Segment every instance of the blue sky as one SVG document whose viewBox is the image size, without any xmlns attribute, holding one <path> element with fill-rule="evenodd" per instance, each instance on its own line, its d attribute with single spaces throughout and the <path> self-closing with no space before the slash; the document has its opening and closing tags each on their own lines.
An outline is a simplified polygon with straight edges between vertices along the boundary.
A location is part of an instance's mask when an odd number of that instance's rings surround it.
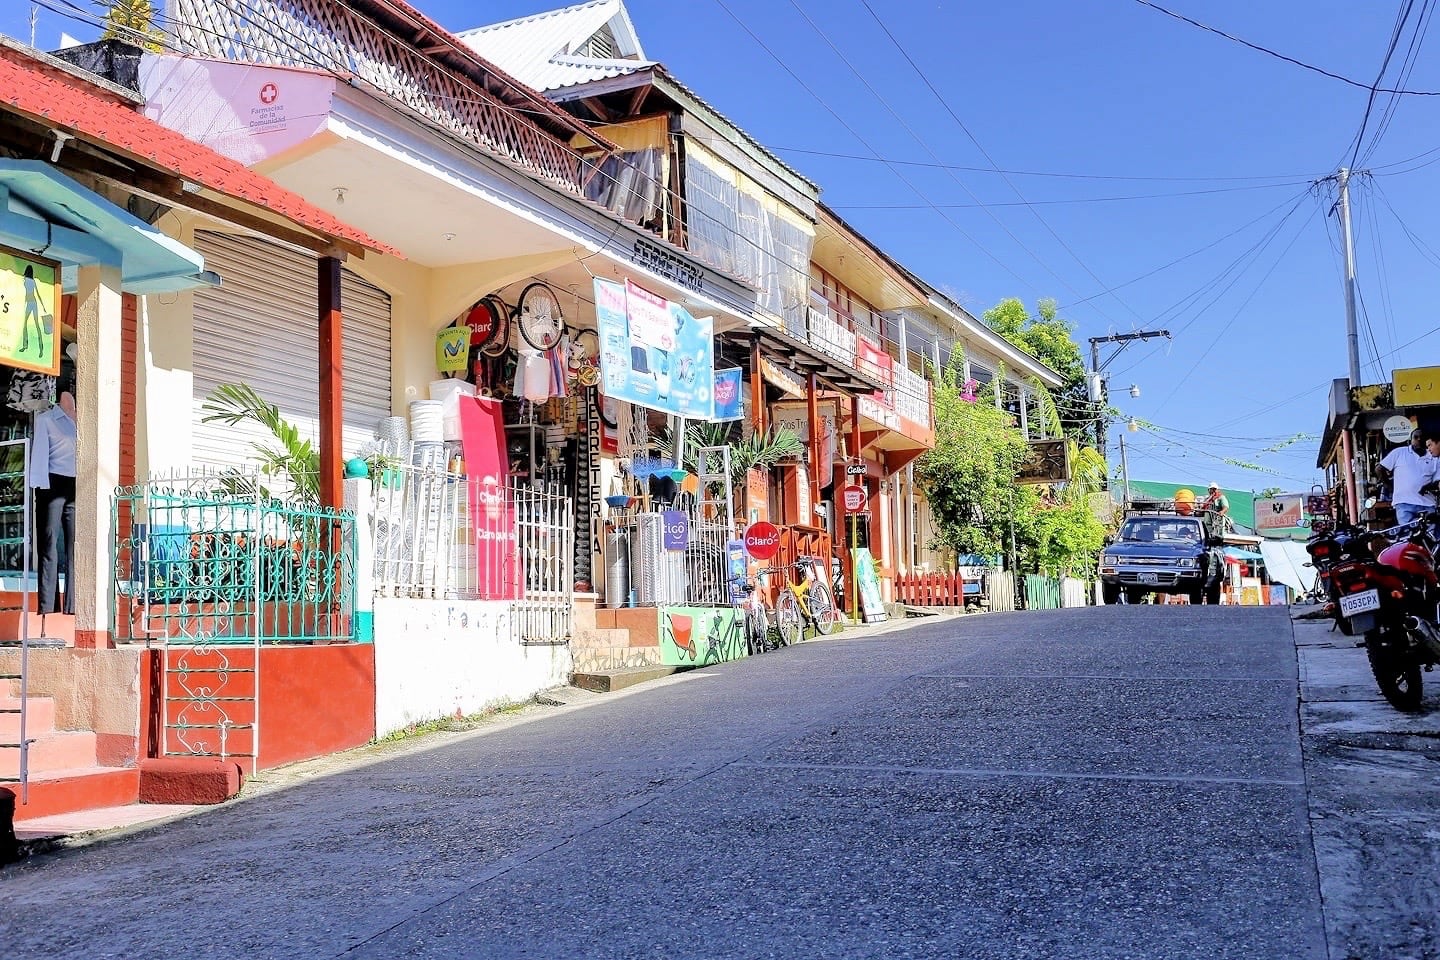
<svg viewBox="0 0 1440 960">
<path fill-rule="evenodd" d="M 1319 434 L 1330 379 L 1347 375 L 1345 324 L 1332 185 L 1309 186 L 1348 160 L 1369 93 L 1179 22 L 1135 0 L 964 2 L 891 2 L 856 0 L 627 0 L 647 54 L 824 189 L 824 200 L 895 258 L 978 314 L 1004 297 L 1056 298 L 1079 339 L 1141 329 L 1169 329 L 1175 337 L 1131 346 L 1107 364 L 1116 405 L 1156 428 L 1126 433 L 1132 477 L 1302 491 L 1316 480 L 1314 439 L 1285 445 L 1295 434 Z M 1440 342 L 1433 292 L 1440 269 L 1440 151 L 1440 97 L 1402 96 L 1382 128 L 1391 97 L 1376 98 L 1358 168 L 1373 170 L 1352 191 L 1361 297 L 1361 355 L 1365 382 L 1386 382 L 1393 367 L 1433 365 Z M 1402 2 L 1156 0 L 1164 6 L 1259 45 L 1369 85 L 1379 70 Z M 550 9 L 543 0 L 411 0 L 444 25 L 457 30 Z M 1439 37 L 1422 44 L 1404 88 L 1440 92 Z M 41 9 L 38 45 L 53 47 L 61 30 L 89 39 L 95 29 Z M 28 2 L 4 0 L 0 32 L 28 39 Z M 1409 47 L 1408 29 L 1386 76 L 1393 83 Z"/>
</svg>

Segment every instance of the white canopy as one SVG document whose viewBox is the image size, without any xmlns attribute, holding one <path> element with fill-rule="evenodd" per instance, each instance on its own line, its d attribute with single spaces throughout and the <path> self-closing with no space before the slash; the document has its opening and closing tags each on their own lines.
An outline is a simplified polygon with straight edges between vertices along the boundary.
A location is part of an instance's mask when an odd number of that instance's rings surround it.
<svg viewBox="0 0 1440 960">
<path fill-rule="evenodd" d="M 1305 566 L 1310 560 L 1303 543 L 1294 541 L 1262 540 L 1259 546 L 1268 574 L 1273 581 L 1281 583 L 1303 594 L 1307 592 L 1314 586 L 1316 574 L 1313 568 Z"/>
</svg>

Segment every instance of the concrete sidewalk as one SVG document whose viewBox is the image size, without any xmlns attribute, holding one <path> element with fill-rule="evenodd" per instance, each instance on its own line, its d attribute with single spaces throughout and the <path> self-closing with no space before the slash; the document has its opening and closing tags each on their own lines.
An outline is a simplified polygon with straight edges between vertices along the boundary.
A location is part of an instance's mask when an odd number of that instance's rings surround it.
<svg viewBox="0 0 1440 960">
<path fill-rule="evenodd" d="M 1394 709 L 1380 696 L 1362 646 L 1322 621 L 1294 621 L 1300 682 L 1300 725 L 1309 797 L 1310 821 L 1325 908 L 1329 955 L 1337 960 L 1365 957 L 1440 958 L 1440 793 L 1440 672 L 1425 673 L 1426 695 L 1423 713 L 1405 714 Z"/>
<path fill-rule="evenodd" d="M 261 771 L 247 782 L 236 802 L 353 766 L 361 766 L 399 755 L 432 749 L 464 736 L 478 735 L 519 722 L 553 714 L 557 708 L 578 709 L 604 699 L 669 680 L 679 679 L 686 672 L 724 667 L 724 663 L 702 668 L 673 668 L 644 671 L 641 677 L 624 677 L 607 691 L 568 686 L 542 692 L 522 708 L 473 721 L 467 730 L 437 730 L 397 740 L 377 742 L 348 751 Z M 14 825 L 22 859 L 52 850 L 82 846 L 119 837 L 213 809 L 208 806 L 145 804 L 130 804 L 25 820 Z M 851 641 L 956 619 L 966 615 L 949 613 L 889 620 L 872 624 L 848 625 L 840 633 L 800 641 L 806 643 Z M 633 671 L 614 671 L 618 674 L 637 673 Z"/>
</svg>

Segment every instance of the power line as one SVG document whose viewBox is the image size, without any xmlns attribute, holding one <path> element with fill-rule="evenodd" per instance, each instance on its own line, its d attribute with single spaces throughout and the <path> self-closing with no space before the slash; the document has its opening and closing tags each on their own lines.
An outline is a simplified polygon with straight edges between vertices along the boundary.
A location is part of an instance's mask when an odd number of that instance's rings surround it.
<svg viewBox="0 0 1440 960">
<path fill-rule="evenodd" d="M 1084 180 L 1146 182 L 1245 182 L 1287 180 L 1313 180 L 1315 175 L 1304 174 L 1237 176 L 1187 176 L 1108 175 L 1007 169 L 876 157 L 795 147 L 768 146 L 771 151 L 873 163 L 881 163 L 937 169 L 950 169 L 955 171 L 1030 177 Z"/>
<path fill-rule="evenodd" d="M 876 12 L 869 0 L 860 0 L 861 3 L 936 99 L 993 169 L 1000 170 L 999 166 L 958 114 Z M 1105 283 L 1058 233 L 1033 205 L 1027 202 L 1026 206 L 1047 231 L 1082 269 L 1103 288 Z M 1146 320 L 1135 309 L 1113 292 L 1111 297 L 1139 320 Z M 1002 172 L 1001 177 L 1020 200 L 1025 201 L 1025 197 L 1010 178 Z M 799 9 L 797 0 L 791 0 L 792 5 Z"/>
<path fill-rule="evenodd" d="M 1396 86 L 1403 88 L 1413 71 L 1428 28 L 1430 18 L 1433 8 L 1433 0 L 1424 0 L 1414 28 L 1411 35 L 1409 46 L 1403 59 Z M 1360 162 L 1367 163 L 1374 153 L 1396 114 L 1401 100 L 1399 96 L 1391 93 L 1370 144 Z"/>
<path fill-rule="evenodd" d="M 1149 194 L 1082 198 L 1006 201 L 966 203 L 900 204 L 832 204 L 832 208 L 838 210 L 902 210 L 927 209 L 933 206 L 944 209 L 968 209 L 1021 206 L 1029 207 L 1044 205 L 1073 205 L 1178 198 L 1289 187 L 1310 181 L 1286 181 L 1268 184 Z M 1119 289 L 1112 286 L 1110 290 Z"/>
<path fill-rule="evenodd" d="M 1413 9 L 1415 0 L 1407 0 L 1398 15 L 1387 50 L 1373 84 L 1370 85 L 1365 109 L 1359 129 L 1355 137 L 1349 168 L 1354 168 L 1379 87 L 1400 40 L 1405 25 Z"/>
<path fill-rule="evenodd" d="M 1427 91 L 1377 87 L 1297 59 L 1239 37 L 1164 7 L 1149 0 L 1135 0 L 1140 4 L 1168 16 L 1256 51 L 1302 68 L 1361 89 L 1382 93 L 1415 96 L 1440 96 L 1440 91 Z"/>
<path fill-rule="evenodd" d="M 1162 409 L 1181 387 L 1193 374 L 1243 312 L 1245 308 L 1259 292 L 1304 232 L 1305 221 L 1297 232 L 1238 308 L 1230 320 L 1219 330 L 1209 346 L 1197 357 L 1194 363 L 1172 388 L 1156 409 Z"/>
<path fill-rule="evenodd" d="M 880 152 L 865 139 L 843 116 L 826 102 L 785 60 L 777 54 L 722 0 L 715 0 L 718 6 L 807 93 L 829 113 L 852 136 L 881 161 L 885 162 Z M 952 218 L 942 210 L 934 208 L 936 213 L 989 259 L 1027 287 L 1034 289 L 1034 285 L 1029 282 L 966 231 Z M 922 190 L 897 170 L 896 166 L 887 162 L 888 168 L 918 196 L 925 197 Z M 1032 257 L 1045 266 L 1032 252 Z"/>
</svg>

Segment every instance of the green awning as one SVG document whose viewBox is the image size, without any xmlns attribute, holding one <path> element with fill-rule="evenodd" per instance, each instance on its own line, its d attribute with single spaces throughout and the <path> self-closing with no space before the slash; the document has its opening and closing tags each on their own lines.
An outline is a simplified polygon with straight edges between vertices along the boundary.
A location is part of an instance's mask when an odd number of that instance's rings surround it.
<svg viewBox="0 0 1440 960">
<path fill-rule="evenodd" d="M 1187 489 L 1194 493 L 1198 504 L 1208 493 L 1208 480 L 1188 483 L 1174 483 L 1130 480 L 1129 485 L 1132 497 L 1166 500 L 1172 500 L 1177 490 Z M 1229 503 L 1229 515 L 1234 523 L 1250 530 L 1255 529 L 1254 498 L 1253 492 L 1221 488 Z M 1123 487 L 1119 482 L 1111 481 L 1111 493 L 1118 501 L 1123 495 Z"/>
<path fill-rule="evenodd" d="M 62 283 L 67 292 L 74 290 L 77 267 L 95 265 L 119 267 L 122 291 L 137 294 L 154 294 L 218 285 L 220 277 L 205 270 L 202 256 L 41 160 L 0 160 L 0 244 L 62 263 Z"/>
</svg>

